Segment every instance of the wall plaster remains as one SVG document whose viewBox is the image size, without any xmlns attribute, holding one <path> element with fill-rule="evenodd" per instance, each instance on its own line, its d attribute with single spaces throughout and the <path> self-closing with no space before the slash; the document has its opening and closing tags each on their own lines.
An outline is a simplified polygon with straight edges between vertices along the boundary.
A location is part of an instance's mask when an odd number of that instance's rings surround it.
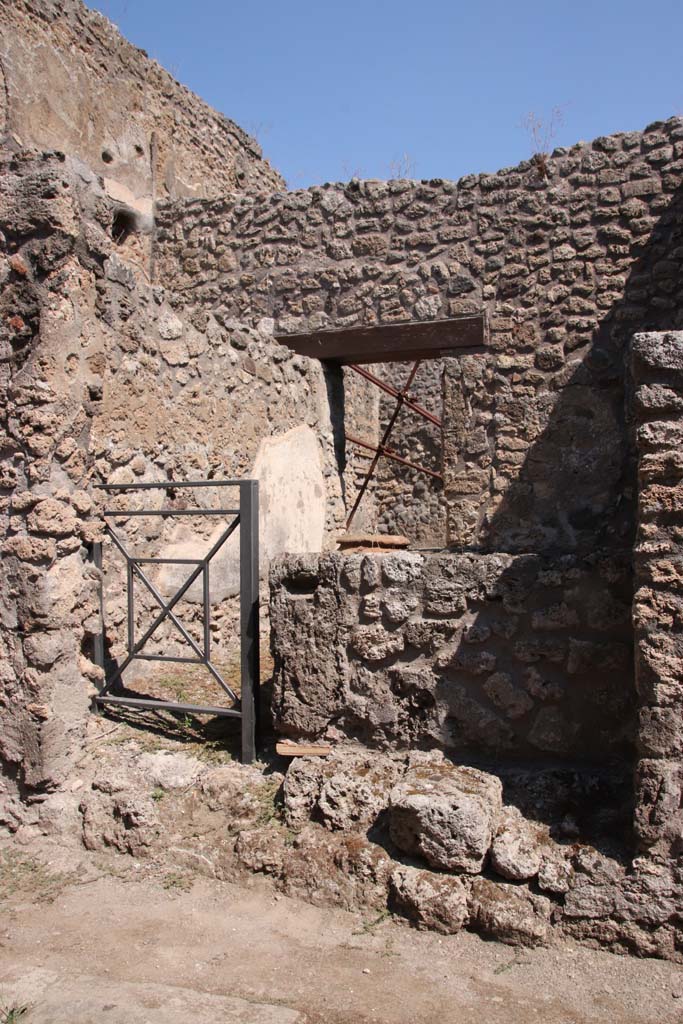
<svg viewBox="0 0 683 1024">
<path fill-rule="evenodd" d="M 102 777 L 93 768 L 78 796 L 93 694 L 102 674 L 93 661 L 100 580 L 89 556 L 101 532 L 101 483 L 257 475 L 262 483 L 263 583 L 270 569 L 275 728 L 294 737 L 331 737 L 339 748 L 329 763 L 307 760 L 289 769 L 266 826 L 245 795 L 263 782 L 229 765 L 210 781 L 204 769 L 190 770 L 193 798 L 231 827 L 204 859 L 221 878 L 239 867 L 263 871 L 289 892 L 348 905 L 391 906 L 423 926 L 452 931 L 468 926 L 511 942 L 546 942 L 553 928 L 621 950 L 680 959 L 683 949 L 680 454 L 683 390 L 682 237 L 683 123 L 678 119 L 578 145 L 500 172 L 449 181 L 356 181 L 289 192 L 242 129 L 207 107 L 76 0 L 0 0 L 0 127 L 0 376 L 2 417 L 0 631 L 0 821 L 12 831 L 81 835 L 87 845 L 143 854 L 165 844 L 173 827 L 147 793 L 153 773 L 130 748 Z M 343 433 L 375 439 L 392 403 L 350 373 L 294 354 L 277 340 L 290 333 L 437 318 L 485 311 L 490 341 L 485 353 L 423 364 L 414 397 L 443 418 L 443 432 L 403 415 L 393 446 L 444 473 L 444 484 L 385 464 L 357 525 L 408 534 L 416 547 L 441 549 L 393 555 L 343 555 L 331 552 L 367 463 Z M 133 548 L 151 554 L 202 552 L 213 530 L 188 521 L 125 519 L 118 524 Z M 229 548 L 215 575 L 212 615 L 216 660 L 235 673 L 235 553 Z M 105 547 L 108 658 L 124 653 L 124 573 Z M 170 490 L 108 498 L 107 506 L 191 508 L 196 495 Z M 147 672 L 139 683 L 157 696 L 203 685 Z M 182 605 L 183 624 L 200 639 L 196 593 Z M 152 604 L 138 593 L 136 628 L 148 622 Z M 154 578 L 165 594 L 179 581 L 165 568 Z M 400 383 L 405 365 L 374 368 Z M 181 650 L 168 631 L 156 650 Z"/>
</svg>

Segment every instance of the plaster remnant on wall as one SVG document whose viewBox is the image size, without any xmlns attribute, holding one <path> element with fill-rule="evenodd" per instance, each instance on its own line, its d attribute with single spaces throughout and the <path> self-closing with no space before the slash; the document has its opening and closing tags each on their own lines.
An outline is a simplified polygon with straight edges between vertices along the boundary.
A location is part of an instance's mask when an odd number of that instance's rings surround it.
<svg viewBox="0 0 683 1024">
<path fill-rule="evenodd" d="M 259 481 L 259 539 L 262 570 L 265 574 L 272 559 L 287 552 L 321 551 L 325 541 L 326 489 L 319 441 L 310 426 L 302 425 L 282 434 L 264 438 L 260 443 L 253 466 L 246 475 Z M 211 603 L 218 603 L 239 594 L 239 533 L 235 532 L 211 562 Z M 227 517 L 204 538 L 196 540 L 196 528 L 188 527 L 181 521 L 172 533 L 164 550 L 164 558 L 203 558 L 218 541 L 231 517 Z M 158 586 L 163 596 L 171 597 L 190 573 L 186 566 L 165 566 L 158 576 Z M 217 501 L 216 507 L 238 507 L 237 488 L 209 488 L 210 500 Z M 202 603 L 202 583 L 199 579 L 187 592 L 184 599 L 191 603 Z"/>
</svg>

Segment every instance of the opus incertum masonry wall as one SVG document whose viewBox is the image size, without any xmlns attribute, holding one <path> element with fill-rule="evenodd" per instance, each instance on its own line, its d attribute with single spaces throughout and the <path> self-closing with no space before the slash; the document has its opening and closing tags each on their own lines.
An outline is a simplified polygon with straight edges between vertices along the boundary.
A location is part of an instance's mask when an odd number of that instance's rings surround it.
<svg viewBox="0 0 683 1024">
<path fill-rule="evenodd" d="M 629 855 L 619 869 L 577 854 L 572 880 L 545 909 L 579 937 L 669 957 L 683 949 L 681 925 L 681 470 L 683 283 L 683 121 L 676 119 L 562 150 L 499 172 L 452 181 L 354 181 L 289 192 L 245 132 L 210 110 L 76 0 L 0 1 L 0 120 L 6 139 L 0 160 L 0 377 L 2 419 L 0 631 L 0 818 L 10 829 L 37 823 L 78 764 L 99 669 L 92 662 L 99 578 L 89 556 L 102 527 L 97 482 L 163 481 L 173 477 L 260 476 L 263 496 L 263 580 L 270 572 L 275 728 L 291 736 L 352 741 L 398 765 L 410 751 L 435 751 L 508 780 L 524 764 L 532 794 L 550 778 L 575 809 L 547 809 L 548 828 L 585 843 L 610 834 Z M 362 509 L 365 527 L 408 534 L 417 550 L 392 555 L 339 554 L 333 551 L 367 462 L 343 439 L 346 432 L 376 440 L 392 402 L 346 372 L 291 353 L 279 340 L 290 334 L 485 313 L 489 340 L 484 353 L 437 360 L 421 367 L 414 397 L 443 418 L 443 432 L 403 415 L 393 446 L 444 474 L 444 486 L 386 462 Z M 234 566 L 228 558 L 216 580 L 214 635 L 217 653 L 229 664 L 234 623 Z M 132 541 L 187 559 L 205 541 L 171 524 L 134 523 Z M 108 653 L 116 659 L 124 646 L 123 575 L 107 567 Z M 199 607 L 190 600 L 185 625 L 200 636 Z M 375 371 L 401 383 L 407 368 L 378 366 Z M 50 102 L 38 103 L 34 79 Z M 139 623 L 151 608 L 139 601 Z"/>
</svg>

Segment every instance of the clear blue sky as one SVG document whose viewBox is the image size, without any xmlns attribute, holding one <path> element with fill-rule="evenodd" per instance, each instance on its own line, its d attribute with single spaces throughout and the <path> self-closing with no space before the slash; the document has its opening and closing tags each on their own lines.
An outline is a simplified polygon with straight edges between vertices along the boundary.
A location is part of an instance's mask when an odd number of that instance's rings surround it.
<svg viewBox="0 0 683 1024">
<path fill-rule="evenodd" d="M 267 156 L 293 188 L 354 176 L 390 178 L 401 171 L 414 178 L 457 177 L 471 172 L 492 171 L 530 157 L 533 144 L 521 123 L 532 110 L 548 126 L 554 107 L 562 108 L 562 122 L 556 129 L 549 148 L 622 130 L 640 129 L 651 121 L 683 113 L 683 0 L 662 0 L 645 4 L 630 0 L 467 0 L 344 0 L 192 0 L 99 0 L 89 3 L 112 19 L 126 37 L 145 50 L 206 101 L 257 136 Z"/>
</svg>

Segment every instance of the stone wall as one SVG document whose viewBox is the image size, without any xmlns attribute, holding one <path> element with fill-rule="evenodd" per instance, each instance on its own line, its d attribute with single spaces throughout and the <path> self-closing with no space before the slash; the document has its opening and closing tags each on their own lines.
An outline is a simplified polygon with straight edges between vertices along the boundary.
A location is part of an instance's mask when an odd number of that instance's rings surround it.
<svg viewBox="0 0 683 1024">
<path fill-rule="evenodd" d="M 275 334 L 428 319 L 484 310 L 490 327 L 489 356 L 468 364 L 446 359 L 445 489 L 429 482 L 398 470 L 393 475 L 412 495 L 392 519 L 392 484 L 379 514 L 383 527 L 428 536 L 420 515 L 429 507 L 437 537 L 448 508 L 448 535 L 453 546 L 522 551 L 580 550 L 596 542 L 629 548 L 632 539 L 635 477 L 624 408 L 625 350 L 635 330 L 676 328 L 681 319 L 681 183 L 683 179 L 683 123 L 675 119 L 645 129 L 557 150 L 541 165 L 535 160 L 495 174 L 470 176 L 457 182 L 357 181 L 262 197 L 229 197 L 164 204 L 159 213 L 158 254 L 160 271 L 179 293 L 254 322 L 275 320 Z M 438 459 L 441 440 L 406 413 L 396 436 L 399 450 Z M 420 373 L 426 404 L 438 402 L 439 369 Z M 386 367 L 394 377 L 407 371 Z"/>
<path fill-rule="evenodd" d="M 275 674 L 274 712 L 277 728 L 296 737 L 343 736 L 383 749 L 440 748 L 456 758 L 544 759 L 557 758 L 599 761 L 632 755 L 634 716 L 630 614 L 631 592 L 629 560 L 596 551 L 591 558 L 546 559 L 531 555 L 328 554 L 276 560 L 271 567 L 271 619 Z"/>
<path fill-rule="evenodd" d="M 188 479 L 257 476 L 261 481 L 264 560 L 287 549 L 319 549 L 344 516 L 327 384 L 319 364 L 292 355 L 268 336 L 236 321 L 172 307 L 165 289 L 150 285 L 135 259 L 134 244 L 116 244 L 110 233 L 115 208 L 96 178 L 70 157 L 22 152 L 4 153 L 0 162 L 0 368 L 2 424 L 0 523 L 3 563 L 0 606 L 0 753 L 6 790 L 0 808 L 4 821 L 23 812 L 15 800 L 59 786 L 80 754 L 92 695 L 101 673 L 92 662 L 94 633 L 98 632 L 97 598 L 98 576 L 90 561 L 90 544 L 100 534 L 103 497 L 92 485 L 101 481 L 127 483 Z M 189 557 L 206 550 L 210 533 L 193 519 L 132 519 L 121 516 L 116 527 L 137 554 Z M 213 637 L 216 659 L 229 668 L 234 649 L 235 549 L 230 549 L 214 575 Z M 109 544 L 105 548 L 108 656 L 119 660 L 124 649 L 123 565 Z M 199 494 L 163 490 L 107 498 L 109 507 L 192 508 Z M 196 595 L 190 594 L 178 613 L 191 633 L 202 638 Z M 136 635 L 150 619 L 153 602 L 137 592 Z M 171 571 L 162 569 L 156 582 L 163 595 L 179 583 Z M 213 489 L 202 496 L 213 507 L 235 504 Z M 162 636 L 165 654 L 178 642 L 170 630 Z"/>
<path fill-rule="evenodd" d="M 645 334 L 635 337 L 632 362 L 635 385 L 635 405 L 638 423 L 639 481 L 638 530 L 635 552 L 635 578 L 634 621 L 636 645 L 636 684 L 641 707 L 638 742 L 636 833 L 642 849 L 658 860 L 677 858 L 683 849 L 683 701 L 683 601 L 682 597 L 683 545 L 683 504 L 681 497 L 683 474 L 683 333 Z"/>
<path fill-rule="evenodd" d="M 233 122 L 218 113 L 172 78 L 162 67 L 122 37 L 109 20 L 76 0 L 1 0 L 0 5 L 0 75 L 5 86 L 0 92 L 0 135 L 13 136 L 21 147 L 60 150 L 80 159 L 103 177 L 107 194 L 146 215 L 151 215 L 153 199 L 161 198 L 283 188 L 285 183 L 262 157 L 259 145 Z"/>
</svg>

